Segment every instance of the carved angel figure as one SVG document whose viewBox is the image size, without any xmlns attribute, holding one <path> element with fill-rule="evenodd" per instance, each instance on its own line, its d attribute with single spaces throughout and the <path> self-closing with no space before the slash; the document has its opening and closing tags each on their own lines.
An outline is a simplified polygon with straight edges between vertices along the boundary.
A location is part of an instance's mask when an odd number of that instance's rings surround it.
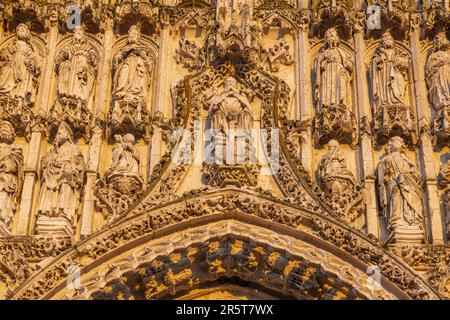
<svg viewBox="0 0 450 320">
<path fill-rule="evenodd" d="M 126 195 L 131 195 L 141 190 L 143 181 L 140 175 L 140 155 L 137 149 L 133 146 L 135 142 L 135 137 L 131 134 L 127 134 L 122 137 L 117 135 L 115 140 L 121 144 L 114 148 L 112 158 L 112 165 L 105 173 L 105 179 L 107 184 L 111 184 L 115 190 Z"/>
<path fill-rule="evenodd" d="M 98 57 L 93 47 L 87 42 L 87 38 L 84 30 L 82 26 L 75 26 L 73 33 L 73 38 L 69 46 L 60 51 L 56 58 L 56 72 L 58 76 L 57 94 L 59 99 L 64 98 L 69 98 L 80 102 L 87 103 L 92 90 L 96 74 L 96 67 L 98 63 Z"/>
<path fill-rule="evenodd" d="M 37 53 L 31 43 L 31 34 L 26 24 L 19 24 L 16 29 L 17 39 L 12 45 L 0 51 L 0 95 L 7 95 L 12 98 L 21 100 L 26 105 L 31 105 L 34 103 L 39 73 L 40 75 L 40 59 Z"/>
<path fill-rule="evenodd" d="M 85 164 L 83 156 L 80 149 L 75 144 L 72 139 L 72 129 L 63 121 L 59 126 L 53 143 L 53 147 L 44 156 L 41 160 L 41 171 L 40 173 L 42 184 L 38 209 L 38 214 L 48 217 L 64 217 L 72 224 L 75 222 L 76 212 L 79 206 L 82 188 L 84 183 Z"/>
<path fill-rule="evenodd" d="M 450 44 L 444 32 L 436 34 L 433 44 L 433 52 L 428 57 L 425 68 L 425 72 L 426 80 L 429 92 L 429 100 L 436 110 L 439 110 L 446 106 L 450 106 Z"/>
<path fill-rule="evenodd" d="M 404 152 L 404 140 L 400 137 L 396 136 L 390 139 L 386 147 L 386 153 L 381 159 L 377 167 L 378 193 L 379 201 L 382 211 L 383 216 L 386 218 L 388 231 L 390 231 L 395 241 L 410 241 L 421 242 L 424 236 L 423 223 L 423 207 L 422 205 L 423 197 L 421 188 L 419 184 L 419 178 L 414 163 L 407 158 Z"/>
<path fill-rule="evenodd" d="M 333 28 L 326 30 L 325 37 L 325 46 L 316 58 L 315 65 L 316 78 L 315 83 L 315 100 L 319 111 L 324 107 L 343 105 L 349 108 L 351 99 L 351 76 L 353 69 L 352 59 L 344 50 L 339 47 L 340 41 L 337 31 Z"/>
<path fill-rule="evenodd" d="M 409 59 L 407 55 L 396 48 L 394 40 L 390 32 L 386 31 L 382 35 L 379 48 L 377 50 L 373 58 L 370 71 L 372 84 L 372 89 L 374 102 L 377 107 L 384 105 L 405 105 L 404 100 L 406 91 L 407 75 L 409 64 Z"/>
<path fill-rule="evenodd" d="M 134 25 L 129 28 L 128 35 L 127 44 L 124 48 L 120 50 L 114 58 L 113 65 L 114 74 L 113 83 L 113 99 L 117 100 L 136 101 L 145 103 L 150 85 L 151 75 L 153 68 L 153 59 L 147 49 L 140 43 L 141 34 L 138 26 Z"/>
<path fill-rule="evenodd" d="M 209 111 L 209 118 L 212 137 L 212 141 L 215 142 L 215 156 L 217 163 L 223 163 L 224 157 L 225 139 L 230 137 L 230 134 L 239 134 L 241 133 L 245 135 L 249 134 L 249 130 L 253 128 L 253 119 L 250 113 L 250 103 L 247 97 L 237 89 L 237 81 L 233 77 L 229 77 L 224 82 L 224 89 L 221 93 L 217 93 L 208 99 Z M 233 154 L 227 154 L 226 161 L 232 163 L 236 161 L 234 152 Z M 230 130 L 241 129 L 233 132 Z M 237 146 L 233 149 L 237 150 Z"/>
<path fill-rule="evenodd" d="M 11 225 L 12 218 L 16 209 L 16 199 L 21 185 L 23 161 L 23 152 L 21 148 L 13 145 L 15 137 L 15 133 L 14 129 L 10 123 L 6 121 L 0 121 L 0 224 L 3 223 L 6 228 L 9 229 Z"/>
</svg>

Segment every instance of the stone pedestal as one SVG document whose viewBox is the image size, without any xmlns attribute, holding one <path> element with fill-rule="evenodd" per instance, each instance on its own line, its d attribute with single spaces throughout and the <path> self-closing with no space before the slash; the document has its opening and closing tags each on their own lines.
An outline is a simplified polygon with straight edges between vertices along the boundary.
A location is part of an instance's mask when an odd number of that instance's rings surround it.
<svg viewBox="0 0 450 320">
<path fill-rule="evenodd" d="M 403 227 L 401 226 L 396 228 L 394 232 L 392 233 L 391 238 L 392 243 L 399 243 L 418 244 L 422 244 L 424 239 L 424 232 L 419 226 L 415 226 Z"/>
<path fill-rule="evenodd" d="M 36 226 L 36 234 L 43 236 L 52 236 L 56 238 L 59 237 L 73 237 L 74 233 L 73 234 L 73 229 L 71 223 L 66 219 L 62 217 L 49 217 L 41 216 L 37 219 Z"/>
</svg>

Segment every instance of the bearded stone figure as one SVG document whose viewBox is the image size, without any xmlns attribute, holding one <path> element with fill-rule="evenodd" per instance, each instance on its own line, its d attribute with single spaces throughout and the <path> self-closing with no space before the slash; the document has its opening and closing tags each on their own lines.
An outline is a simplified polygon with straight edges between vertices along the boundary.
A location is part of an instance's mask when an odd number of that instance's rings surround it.
<svg viewBox="0 0 450 320">
<path fill-rule="evenodd" d="M 8 121 L 0 121 L 0 235 L 7 236 L 10 232 L 10 230 L 13 216 L 16 210 L 16 201 L 21 185 L 23 161 L 24 161 L 22 149 L 19 147 L 13 145 L 15 137 L 15 132 L 13 127 Z"/>
<path fill-rule="evenodd" d="M 83 156 L 80 149 L 76 146 L 72 139 L 72 130 L 64 121 L 59 126 L 51 149 L 41 160 L 41 170 L 40 175 L 42 183 L 38 212 L 37 230 L 38 234 L 55 233 L 55 231 L 52 227 L 56 225 L 50 221 L 60 221 L 62 229 L 61 235 L 72 236 L 75 222 L 76 222 L 76 213 L 80 203 L 81 193 L 84 182 L 85 164 Z"/>
<path fill-rule="evenodd" d="M 409 65 L 409 60 L 407 55 L 396 49 L 394 40 L 390 32 L 386 31 L 382 35 L 379 48 L 378 48 L 372 61 L 371 71 L 372 89 L 374 101 L 376 107 L 398 105 L 405 105 L 405 98 L 407 78 L 407 73 Z"/>
<path fill-rule="evenodd" d="M 16 29 L 17 40 L 12 45 L 0 51 L 0 96 L 6 96 L 20 101 L 29 107 L 34 103 L 38 81 L 38 77 L 40 73 L 40 59 L 37 53 L 31 43 L 31 37 L 29 29 L 26 24 L 19 24 Z"/>
<path fill-rule="evenodd" d="M 141 33 L 138 26 L 134 25 L 129 28 L 128 34 L 127 45 L 122 49 L 118 53 L 114 58 L 113 65 L 114 70 L 113 89 L 113 100 L 123 100 L 127 101 L 138 102 L 145 107 L 145 101 L 147 97 L 153 68 L 153 60 L 148 50 L 140 42 Z"/>
<path fill-rule="evenodd" d="M 325 46 L 316 59 L 315 66 L 316 75 L 315 92 L 316 102 L 318 106 L 318 110 L 322 110 L 323 107 L 342 105 L 348 108 L 351 104 L 352 91 L 350 86 L 353 67 L 352 59 L 344 50 L 339 47 L 340 43 L 339 35 L 335 29 L 331 28 L 326 31 L 325 36 Z"/>
<path fill-rule="evenodd" d="M 68 100 L 81 105 L 87 105 L 93 86 L 96 74 L 96 67 L 98 63 L 98 57 L 92 46 L 87 42 L 87 38 L 84 30 L 82 26 L 75 26 L 73 33 L 73 39 L 69 45 L 60 51 L 56 58 L 56 72 L 58 76 L 58 81 L 57 90 L 58 100 L 64 104 Z"/>
<path fill-rule="evenodd" d="M 444 32 L 441 32 L 436 35 L 433 43 L 432 52 L 428 57 L 425 68 L 425 74 L 429 92 L 429 100 L 436 110 L 441 110 L 442 108 L 450 106 L 450 44 Z"/>
<path fill-rule="evenodd" d="M 226 139 L 229 138 L 231 133 L 238 134 L 240 133 L 245 135 L 244 140 L 248 138 L 249 131 L 253 126 L 253 119 L 250 113 L 250 103 L 247 97 L 239 92 L 237 88 L 237 81 L 232 76 L 224 81 L 224 90 L 220 93 L 214 95 L 207 101 L 210 107 L 208 116 L 210 123 L 211 132 L 213 136 L 212 139 L 215 143 L 215 159 L 216 163 L 225 163 L 232 164 L 241 162 L 246 159 L 236 159 L 237 146 L 234 147 L 235 152 L 225 154 Z M 246 146 L 248 151 L 248 142 Z"/>
<path fill-rule="evenodd" d="M 377 168 L 378 194 L 380 207 L 387 223 L 387 229 L 390 233 L 393 242 L 398 242 L 421 243 L 424 239 L 424 234 L 423 221 L 424 217 L 423 204 L 423 196 L 421 188 L 419 184 L 419 178 L 414 163 L 407 158 L 404 152 L 404 143 L 403 138 L 395 136 L 390 139 L 385 149 L 385 155 L 381 158 Z"/>
<path fill-rule="evenodd" d="M 140 175 L 140 155 L 138 150 L 134 147 L 135 139 L 132 134 L 127 134 L 122 137 L 117 135 L 115 140 L 121 144 L 115 148 L 114 147 L 112 158 L 112 165 L 105 173 L 106 185 L 112 185 L 115 190 L 124 195 L 132 195 L 138 192 L 142 189 L 143 181 Z"/>
</svg>

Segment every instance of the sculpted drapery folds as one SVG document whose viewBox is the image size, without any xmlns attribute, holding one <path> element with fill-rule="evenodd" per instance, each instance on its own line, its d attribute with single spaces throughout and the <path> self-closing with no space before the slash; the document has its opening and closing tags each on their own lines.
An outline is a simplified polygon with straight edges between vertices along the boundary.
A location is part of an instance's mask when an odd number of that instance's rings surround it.
<svg viewBox="0 0 450 320">
<path fill-rule="evenodd" d="M 315 60 L 315 64 L 314 68 L 315 72 L 314 97 L 317 113 L 314 122 L 315 139 L 317 144 L 323 144 L 332 139 L 336 139 L 341 143 L 345 143 L 353 145 L 355 142 L 355 135 L 356 121 L 353 113 L 351 109 L 352 103 L 352 89 L 351 84 L 352 80 L 353 64 L 352 58 L 345 50 L 340 47 L 340 39 L 336 29 L 332 28 L 326 31 L 325 36 L 325 45 Z"/>
<path fill-rule="evenodd" d="M 379 46 L 374 55 L 370 69 L 371 86 L 375 123 L 374 125 L 379 143 L 385 143 L 391 136 L 400 134 L 407 141 L 409 145 L 413 144 L 415 140 L 411 131 L 413 127 L 413 116 L 405 100 L 407 91 L 409 60 L 409 56 L 396 48 L 395 42 L 390 32 L 386 31 L 382 35 Z"/>
<path fill-rule="evenodd" d="M 387 223 L 387 230 L 390 232 L 394 242 L 402 242 L 421 243 L 424 239 L 424 234 L 423 221 L 424 217 L 423 202 L 423 196 L 416 167 L 413 162 L 408 159 L 404 152 L 404 142 L 402 138 L 397 136 L 390 139 L 385 149 L 387 153 L 381 158 L 377 168 L 378 194 L 380 206 Z"/>
<path fill-rule="evenodd" d="M 73 38 L 70 44 L 61 50 L 56 57 L 56 72 L 58 76 L 57 93 L 58 101 L 63 104 L 67 104 L 66 100 L 81 106 L 86 106 L 92 91 L 94 82 L 96 75 L 96 67 L 98 63 L 98 56 L 92 46 L 88 43 L 85 32 L 82 26 L 75 26 L 73 33 Z"/>
<path fill-rule="evenodd" d="M 134 25 L 129 28 L 128 35 L 127 44 L 124 48 L 120 50 L 114 58 L 113 65 L 114 72 L 113 87 L 113 99 L 117 101 L 120 100 L 131 101 L 141 103 L 144 108 L 147 96 L 154 62 L 148 50 L 140 42 L 140 31 L 138 26 Z"/>
<path fill-rule="evenodd" d="M 432 131 L 434 135 L 434 139 L 437 147 L 448 145 L 450 138 L 450 44 L 444 32 L 436 34 L 433 44 L 432 50 L 428 57 L 425 67 L 425 73 L 428 90 L 429 100 L 436 112 L 432 124 Z"/>
<path fill-rule="evenodd" d="M 444 32 L 441 32 L 436 35 L 434 40 L 431 54 L 428 57 L 425 68 L 425 74 L 429 92 L 429 100 L 436 110 L 440 110 L 443 108 L 450 106 L 450 44 Z"/>
<path fill-rule="evenodd" d="M 101 208 L 106 208 L 106 215 L 109 222 L 114 221 L 122 213 L 127 209 L 129 205 L 136 200 L 143 187 L 143 180 L 140 171 L 140 165 L 141 159 L 139 151 L 134 147 L 135 139 L 132 134 L 127 134 L 123 136 L 116 135 L 115 140 L 120 144 L 113 149 L 112 159 L 112 163 L 110 168 L 106 170 L 104 179 L 96 181 L 96 188 L 95 193 L 99 201 L 96 205 Z"/>
<path fill-rule="evenodd" d="M 77 217 L 77 210 L 79 206 L 81 198 L 81 193 L 84 183 L 85 164 L 83 156 L 80 149 L 74 144 L 71 128 L 63 121 L 59 127 L 53 142 L 53 147 L 45 154 L 41 160 L 41 170 L 40 175 L 42 184 L 38 209 L 38 222 L 37 220 L 38 233 L 45 233 L 44 221 L 54 218 L 59 220 L 64 219 L 73 227 Z"/>
<path fill-rule="evenodd" d="M 147 122 L 148 114 L 146 102 L 151 83 L 151 77 L 153 69 L 154 59 L 151 54 L 149 49 L 144 46 L 141 42 L 141 34 L 138 26 L 134 25 L 129 28 L 127 41 L 126 45 L 113 57 L 113 87 L 112 94 L 113 104 L 110 116 L 111 124 L 116 128 L 125 122 L 132 124 L 132 128 L 128 128 L 120 131 L 124 133 L 127 132 L 133 132 L 133 129 L 140 128 Z"/>
<path fill-rule="evenodd" d="M 351 106 L 352 89 L 350 85 L 352 77 L 353 65 L 352 59 L 344 50 L 339 47 L 340 41 L 337 31 L 334 29 L 329 29 L 325 34 L 325 46 L 316 59 L 316 64 L 315 68 L 316 72 L 315 95 L 318 111 L 326 107 L 342 105 L 348 108 Z"/>
<path fill-rule="evenodd" d="M 378 48 L 372 61 L 371 71 L 373 96 L 375 105 L 378 108 L 387 105 L 401 105 L 405 104 L 405 98 L 407 78 L 407 72 L 409 65 L 409 60 L 407 55 L 396 49 L 394 39 L 388 30 L 382 36 L 379 48 Z"/>
<path fill-rule="evenodd" d="M 16 210 L 17 198 L 21 186 L 23 161 L 24 161 L 22 149 L 19 147 L 13 145 L 15 137 L 15 132 L 13 127 L 8 121 L 0 121 L 0 236 L 9 234 L 10 229 L 13 216 Z"/>
<path fill-rule="evenodd" d="M 0 96 L 6 96 L 13 99 L 18 100 L 26 106 L 32 106 L 34 103 L 38 79 L 40 72 L 40 59 L 35 49 L 31 43 L 31 34 L 26 24 L 19 24 L 16 29 L 17 38 L 13 44 L 0 52 Z"/>
</svg>

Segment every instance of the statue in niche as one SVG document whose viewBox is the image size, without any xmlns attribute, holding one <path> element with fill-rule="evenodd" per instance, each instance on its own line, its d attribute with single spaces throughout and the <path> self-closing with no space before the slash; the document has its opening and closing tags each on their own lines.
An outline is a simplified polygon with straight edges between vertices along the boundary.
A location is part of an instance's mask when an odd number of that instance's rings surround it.
<svg viewBox="0 0 450 320">
<path fill-rule="evenodd" d="M 449 145 L 450 139 L 450 44 L 444 32 L 440 32 L 434 38 L 432 51 L 429 55 L 425 67 L 425 75 L 428 88 L 428 94 L 430 103 L 432 104 L 436 112 L 434 116 L 433 122 L 431 127 L 436 147 L 443 147 Z"/>
<path fill-rule="evenodd" d="M 143 186 L 143 180 L 140 171 L 140 152 L 134 147 L 135 139 L 132 134 L 127 134 L 123 136 L 117 135 L 115 137 L 116 142 L 120 144 L 113 149 L 111 168 L 106 170 L 103 180 L 97 180 L 95 194 L 99 200 L 98 207 L 107 209 L 106 215 L 109 222 L 113 221 L 122 213 L 127 209 L 132 202 L 136 201 Z"/>
<path fill-rule="evenodd" d="M 0 96 L 5 96 L 19 101 L 27 106 L 33 106 L 36 93 L 36 89 L 38 85 L 38 77 L 40 74 L 40 60 L 39 56 L 31 44 L 31 35 L 27 24 L 19 24 L 16 29 L 17 39 L 12 45 L 0 51 Z"/>
<path fill-rule="evenodd" d="M 40 175 L 42 184 L 38 209 L 38 225 L 39 227 L 41 217 L 65 219 L 73 229 L 76 219 L 76 215 L 81 199 L 81 193 L 84 182 L 85 164 L 82 152 L 74 143 L 72 130 L 67 123 L 62 122 L 59 126 L 53 142 L 53 146 L 44 156 L 41 160 L 41 170 Z"/>
<path fill-rule="evenodd" d="M 143 181 L 140 174 L 140 155 L 138 150 L 134 147 L 135 139 L 132 134 L 127 134 L 122 137 L 118 135 L 116 137 L 116 141 L 121 144 L 114 148 L 112 158 L 112 165 L 105 173 L 105 177 L 106 183 L 113 186 L 113 188 L 122 194 L 128 195 L 132 195 L 138 192 L 142 189 Z"/>
<path fill-rule="evenodd" d="M 93 47 L 88 43 L 86 34 L 82 26 L 75 26 L 73 33 L 73 38 L 70 44 L 58 53 L 56 60 L 56 72 L 58 76 L 57 92 L 57 96 L 60 103 L 65 104 L 69 101 L 80 106 L 86 106 L 92 91 L 96 75 L 96 67 L 98 63 L 98 56 Z"/>
<path fill-rule="evenodd" d="M 432 52 L 428 57 L 425 68 L 425 72 L 426 80 L 429 91 L 429 100 L 436 110 L 439 110 L 450 105 L 450 44 L 444 32 L 440 32 L 435 37 L 433 43 Z"/>
<path fill-rule="evenodd" d="M 424 217 L 423 204 L 423 196 L 416 167 L 407 157 L 404 152 L 404 142 L 401 137 L 395 136 L 390 139 L 385 149 L 385 155 L 381 158 L 377 168 L 378 193 L 379 203 L 382 211 L 382 215 L 386 220 L 388 229 L 394 242 L 400 242 L 421 243 L 424 239 L 424 234 L 423 221 Z"/>
<path fill-rule="evenodd" d="M 326 31 L 325 36 L 325 44 L 315 61 L 315 79 L 314 92 L 316 108 L 317 112 L 313 124 L 314 133 L 316 144 L 323 145 L 332 139 L 336 139 L 341 143 L 349 144 L 353 146 L 356 141 L 356 118 L 351 110 L 352 92 L 351 83 L 352 79 L 353 65 L 352 58 L 344 49 L 340 48 L 340 39 L 336 30 L 332 28 Z"/>
<path fill-rule="evenodd" d="M 396 105 L 405 105 L 405 98 L 407 78 L 407 73 L 409 66 L 409 59 L 408 55 L 396 49 L 394 40 L 390 32 L 386 31 L 382 35 L 379 48 L 378 48 L 372 61 L 371 72 L 373 98 L 376 107 Z"/>
<path fill-rule="evenodd" d="M 344 50 L 339 47 L 340 41 L 339 35 L 335 29 L 331 28 L 326 31 L 325 36 L 325 46 L 316 59 L 315 66 L 316 75 L 315 92 L 316 102 L 319 110 L 325 107 L 340 105 L 344 106 L 348 108 L 351 104 L 351 100 L 352 92 L 350 84 L 352 79 L 351 76 L 353 68 L 352 58 Z"/>
<path fill-rule="evenodd" d="M 113 85 L 113 99 L 117 101 L 120 100 L 131 101 L 140 103 L 144 106 L 148 93 L 154 61 L 150 54 L 149 50 L 144 47 L 140 42 L 141 33 L 138 26 L 132 25 L 128 32 L 127 45 L 116 54 L 113 63 L 114 72 Z"/>
<path fill-rule="evenodd" d="M 13 216 L 16 210 L 16 202 L 22 182 L 22 170 L 24 158 L 22 149 L 14 145 L 13 144 L 15 137 L 15 131 L 12 125 L 6 121 L 0 121 L 0 235 L 8 235 L 10 230 Z"/>
<path fill-rule="evenodd" d="M 345 221 L 355 226 L 362 227 L 363 221 L 356 221 L 363 213 L 365 208 L 363 200 L 362 186 L 357 183 L 352 172 L 347 169 L 346 159 L 343 155 L 339 143 L 335 140 L 330 140 L 328 144 L 328 152 L 318 163 L 317 175 L 318 183 L 327 198 L 331 200 L 333 211 L 337 213 Z"/>
<path fill-rule="evenodd" d="M 146 101 L 151 82 L 154 60 L 150 52 L 140 41 L 141 34 L 138 26 L 132 25 L 128 32 L 127 45 L 116 54 L 113 60 L 113 68 L 114 72 L 113 81 L 113 105 L 111 113 L 111 120 L 114 126 L 118 126 L 126 119 L 135 126 L 139 126 L 144 121 L 148 115 Z"/>
<path fill-rule="evenodd" d="M 245 0 L 218 0 L 216 17 L 217 25 L 217 44 L 221 45 L 223 41 L 229 34 L 234 33 L 243 37 L 245 41 L 246 47 L 251 45 L 251 31 L 253 11 L 253 1 Z"/>
<path fill-rule="evenodd" d="M 224 89 L 221 93 L 217 93 L 208 99 L 209 111 L 208 120 L 210 121 L 210 125 L 212 136 L 212 141 L 215 145 L 215 159 L 216 163 L 225 163 L 233 164 L 236 162 L 242 162 L 247 159 L 236 159 L 237 145 L 233 140 L 233 148 L 234 152 L 226 154 L 225 150 L 226 146 L 226 140 L 231 137 L 231 134 L 236 134 L 243 133 L 245 137 L 236 137 L 238 142 L 240 138 L 248 140 L 250 131 L 253 127 L 253 119 L 250 113 L 250 103 L 247 97 L 237 89 L 237 81 L 232 77 L 228 77 L 224 82 Z M 246 153 L 245 156 L 251 156 Z M 246 142 L 246 147 L 249 145 Z"/>
<path fill-rule="evenodd" d="M 414 116 L 411 114 L 410 107 L 406 105 L 405 99 L 407 91 L 408 72 L 410 60 L 409 56 L 396 48 L 395 42 L 390 32 L 387 31 L 382 34 L 379 46 L 374 55 L 370 69 L 370 73 L 373 103 L 374 107 L 374 126 L 378 142 L 383 143 L 393 136 L 398 135 L 404 138 L 409 145 L 414 145 L 416 140 L 415 136 L 413 120 Z"/>
</svg>

